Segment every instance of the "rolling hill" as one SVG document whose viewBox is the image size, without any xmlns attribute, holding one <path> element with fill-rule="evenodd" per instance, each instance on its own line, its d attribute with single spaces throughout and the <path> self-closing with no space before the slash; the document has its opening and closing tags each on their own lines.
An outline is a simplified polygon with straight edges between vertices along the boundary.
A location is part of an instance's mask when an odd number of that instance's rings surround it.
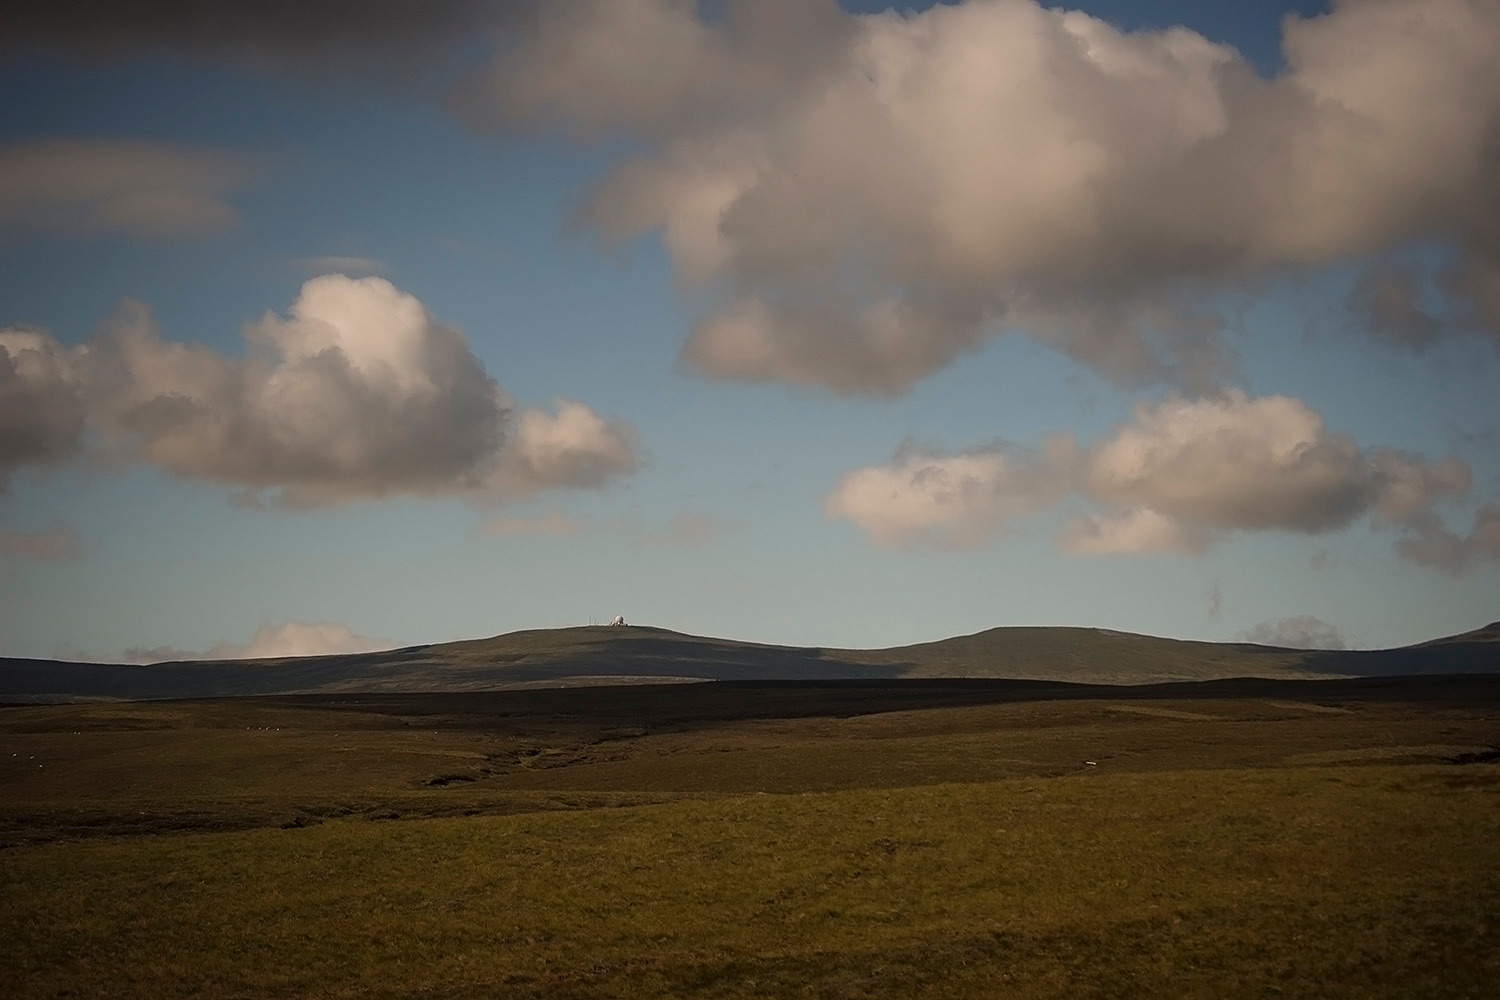
<svg viewBox="0 0 1500 1000">
<path fill-rule="evenodd" d="M 109 699 L 134 700 L 318 693 L 468 691 L 519 688 L 721 680 L 818 680 L 924 678 L 993 678 L 1095 684 L 1143 684 L 1245 677 L 1290 679 L 1500 672 L 1500 621 L 1474 631 L 1397 649 L 1340 651 L 1290 649 L 1249 644 L 1184 641 L 1090 628 L 1007 627 L 915 645 L 871 650 L 781 646 L 694 636 L 658 628 L 597 626 L 521 631 L 489 638 L 442 643 L 369 653 L 262 660 L 187 661 L 142 665 L 79 663 L 32 659 L 0 659 L 0 701 L 21 702 Z"/>
</svg>

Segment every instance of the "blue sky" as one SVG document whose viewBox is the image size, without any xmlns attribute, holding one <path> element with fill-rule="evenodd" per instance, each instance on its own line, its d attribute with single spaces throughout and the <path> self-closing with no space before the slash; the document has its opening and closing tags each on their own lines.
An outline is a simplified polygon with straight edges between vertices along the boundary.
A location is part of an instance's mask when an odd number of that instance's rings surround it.
<svg viewBox="0 0 1500 1000">
<path fill-rule="evenodd" d="M 511 5 L 457 0 L 428 7 L 377 3 L 355 28 L 324 11 L 180 25 L 151 3 L 67 6 L 19 22 L 0 60 L 0 388 L 0 655 L 115 658 L 337 651 L 610 619 L 764 642 L 879 647 L 1010 625 L 1087 625 L 1189 638 L 1389 647 L 1465 630 L 1500 617 L 1500 269 L 1494 129 L 1500 125 L 1500 12 L 1471 0 L 1346 0 L 1333 6 L 1099 1 L 1071 13 L 1018 0 L 971 0 L 944 8 L 607 0 Z"/>
</svg>

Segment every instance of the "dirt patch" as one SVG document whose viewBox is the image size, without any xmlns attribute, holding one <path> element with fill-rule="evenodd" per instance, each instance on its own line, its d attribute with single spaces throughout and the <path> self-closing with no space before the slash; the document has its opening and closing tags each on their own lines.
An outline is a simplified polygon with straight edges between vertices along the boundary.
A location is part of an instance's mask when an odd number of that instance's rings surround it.
<svg viewBox="0 0 1500 1000">
<path fill-rule="evenodd" d="M 1336 764 L 1396 760 L 1406 758 L 1451 760 L 1463 755 L 1488 753 L 1495 748 L 1480 746 L 1466 746 L 1430 744 L 1426 745 L 1407 745 L 1375 746 L 1290 755 L 1283 759 L 1284 763 L 1301 765 Z"/>
<path fill-rule="evenodd" d="M 440 787 L 455 783 L 470 783 L 478 780 L 477 775 L 465 773 L 451 773 L 435 776 L 427 780 L 425 784 L 430 787 Z"/>
<path fill-rule="evenodd" d="M 1107 711 L 1163 718 L 1198 721 L 1225 721 L 1222 717 L 1174 709 L 1161 708 L 1152 706 L 1126 705 L 1106 705 Z"/>
<path fill-rule="evenodd" d="M 1449 758 L 1450 763 L 1457 764 L 1493 763 L 1500 762 L 1500 747 L 1492 747 L 1486 750 L 1478 751 L 1466 751 Z"/>
<path fill-rule="evenodd" d="M 1314 713 L 1340 715 L 1351 714 L 1349 709 L 1339 707 L 1306 702 L 1271 700 L 1266 700 L 1264 703 L 1273 707 L 1284 709 L 1300 710 Z"/>
<path fill-rule="evenodd" d="M 636 726 L 634 727 L 620 727 L 605 730 L 600 737 L 600 742 L 639 738 L 648 735 L 648 728 Z"/>
</svg>

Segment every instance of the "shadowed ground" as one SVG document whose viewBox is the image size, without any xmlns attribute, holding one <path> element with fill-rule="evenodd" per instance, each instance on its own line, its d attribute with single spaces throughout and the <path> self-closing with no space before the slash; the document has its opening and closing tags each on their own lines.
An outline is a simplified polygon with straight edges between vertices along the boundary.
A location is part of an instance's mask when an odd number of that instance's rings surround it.
<svg viewBox="0 0 1500 1000">
<path fill-rule="evenodd" d="M 1402 759 L 1434 761 L 1485 753 L 1500 742 L 1500 675 L 1423 678 L 1364 678 L 1312 681 L 1238 680 L 1121 687 L 996 680 L 922 680 L 751 682 L 451 693 L 374 694 L 25 706 L 0 710 L 0 828 L 11 841 L 135 830 L 243 827 L 338 815 L 431 816 L 660 800 L 677 796 L 793 792 L 1132 771 L 1288 766 Z"/>
</svg>

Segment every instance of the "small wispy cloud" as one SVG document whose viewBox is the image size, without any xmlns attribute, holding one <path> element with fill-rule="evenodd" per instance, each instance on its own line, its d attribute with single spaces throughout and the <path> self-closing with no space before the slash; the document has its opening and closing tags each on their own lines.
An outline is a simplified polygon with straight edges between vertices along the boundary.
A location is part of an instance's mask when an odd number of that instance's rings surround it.
<svg viewBox="0 0 1500 1000">
<path fill-rule="evenodd" d="M 0 530 L 0 554 L 17 556 L 40 561 L 58 561 L 76 557 L 80 550 L 78 537 L 72 529 L 58 522 L 37 532 L 27 532 Z"/>
<path fill-rule="evenodd" d="M 286 263 L 293 268 L 309 276 L 337 273 L 352 277 L 387 274 L 390 270 L 389 264 L 374 257 L 354 255 L 314 255 L 288 258 Z"/>
<path fill-rule="evenodd" d="M 253 158 L 225 151 L 110 137 L 86 137 L 19 140 L 0 144 L 0 227 L 76 236 L 122 233 L 145 238 L 192 237 L 214 232 L 238 222 L 238 213 L 223 198 L 256 177 L 262 170 Z"/>
<path fill-rule="evenodd" d="M 496 536 L 527 535 L 547 535 L 561 537 L 573 537 L 588 528 L 589 520 L 585 517 L 572 517 L 557 509 L 552 509 L 536 516 L 499 516 L 487 521 L 481 529 L 484 534 Z"/>
<path fill-rule="evenodd" d="M 1299 615 L 1261 622 L 1236 636 L 1239 640 L 1263 645 L 1289 648 L 1312 649 L 1347 649 L 1347 639 L 1340 629 L 1317 617 L 1309 615 Z"/>
<path fill-rule="evenodd" d="M 168 661 L 276 658 L 357 653 L 390 648 L 392 643 L 359 635 L 343 624 L 332 622 L 307 623 L 293 620 L 280 625 L 262 624 L 248 643 L 239 644 L 221 641 L 206 650 L 196 651 L 166 646 L 146 648 L 135 647 L 125 650 L 123 661 L 142 664 Z"/>
<path fill-rule="evenodd" d="M 660 529 L 641 530 L 636 537 L 637 544 L 646 547 L 677 548 L 699 548 L 711 545 L 722 537 L 744 527 L 738 522 L 717 518 L 686 509 L 682 509 L 673 514 Z"/>
<path fill-rule="evenodd" d="M 1434 517 L 1429 516 L 1417 519 L 1408 534 L 1397 542 L 1397 552 L 1412 562 L 1458 577 L 1466 575 L 1485 563 L 1500 561 L 1500 504 L 1485 504 L 1476 512 L 1472 529 L 1463 535 L 1449 529 Z"/>
</svg>

